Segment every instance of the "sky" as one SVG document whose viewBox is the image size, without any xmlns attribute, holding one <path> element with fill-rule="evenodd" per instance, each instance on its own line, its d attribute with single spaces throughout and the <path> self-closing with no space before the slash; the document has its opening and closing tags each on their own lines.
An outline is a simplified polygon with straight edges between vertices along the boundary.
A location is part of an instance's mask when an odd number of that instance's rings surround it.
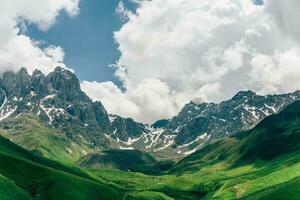
<svg viewBox="0 0 300 200">
<path fill-rule="evenodd" d="M 188 101 L 201 102 L 217 102 L 228 99 L 240 90 L 251 89 L 260 94 L 270 94 L 291 92 L 300 88 L 300 28 L 298 24 L 300 5 L 298 0 L 277 1 L 273 0 L 259 0 L 255 3 L 251 0 L 203 0 L 199 1 L 191 0 L 56 0 L 1 0 L 0 5 L 0 73 L 9 70 L 17 71 L 21 67 L 26 67 L 30 73 L 37 68 L 48 74 L 58 65 L 74 71 L 81 81 L 81 87 L 93 100 L 102 102 L 109 113 L 118 114 L 124 117 L 131 117 L 140 122 L 151 123 L 159 119 L 169 118 L 177 114 Z"/>
<path fill-rule="evenodd" d="M 67 13 L 63 12 L 57 17 L 57 23 L 48 30 L 46 31 L 41 30 L 34 24 L 29 24 L 27 28 L 27 35 L 36 40 L 45 41 L 47 46 L 50 44 L 63 47 L 65 54 L 64 63 L 74 69 L 76 74 L 80 80 L 99 81 L 97 82 L 109 81 L 113 80 L 116 84 L 119 80 L 115 78 L 113 69 L 108 66 L 114 64 L 119 56 L 116 43 L 114 41 L 113 32 L 120 29 L 123 23 L 119 15 L 115 12 L 120 0 L 81 0 L 79 4 L 80 12 L 75 17 L 69 17 Z M 129 8 L 133 10 L 135 5 L 125 0 L 124 4 Z"/>
</svg>

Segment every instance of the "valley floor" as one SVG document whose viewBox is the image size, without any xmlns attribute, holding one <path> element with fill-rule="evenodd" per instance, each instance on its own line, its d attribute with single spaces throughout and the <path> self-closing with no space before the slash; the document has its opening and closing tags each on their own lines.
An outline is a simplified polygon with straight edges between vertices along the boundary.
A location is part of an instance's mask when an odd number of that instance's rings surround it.
<svg viewBox="0 0 300 200">
<path fill-rule="evenodd" d="M 287 160 L 283 157 L 275 160 L 268 164 L 262 163 L 251 164 L 232 168 L 225 163 L 221 163 L 211 166 L 207 166 L 195 173 L 186 173 L 182 175 L 176 173 L 171 175 L 155 176 L 145 175 L 140 173 L 119 171 L 110 169 L 91 170 L 90 172 L 94 175 L 108 183 L 112 183 L 119 187 L 127 193 L 125 199 L 167 199 L 189 200 L 198 199 L 296 199 L 300 199 L 300 156 L 295 156 L 293 159 Z"/>
</svg>

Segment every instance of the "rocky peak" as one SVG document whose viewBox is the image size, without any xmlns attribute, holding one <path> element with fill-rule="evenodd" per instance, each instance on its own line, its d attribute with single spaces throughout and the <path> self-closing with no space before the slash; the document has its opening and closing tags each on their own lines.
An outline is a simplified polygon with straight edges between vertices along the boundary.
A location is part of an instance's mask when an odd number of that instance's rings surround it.
<svg viewBox="0 0 300 200">
<path fill-rule="evenodd" d="M 138 123 L 131 119 L 124 119 L 119 117 L 114 123 L 110 121 L 108 114 L 101 102 L 94 102 L 81 90 L 79 81 L 75 74 L 65 69 L 59 67 L 46 76 L 40 71 L 36 69 L 30 77 L 25 67 L 16 73 L 12 72 L 6 72 L 0 80 L 0 102 L 1 106 L 0 113 L 0 122 L 8 118 L 17 118 L 25 113 L 30 113 L 34 115 L 51 127 L 57 128 L 65 132 L 68 137 L 82 140 L 86 143 L 96 145 L 101 143 L 106 140 L 105 134 L 109 135 L 115 131 L 116 135 L 125 140 L 129 137 L 134 137 L 139 136 L 145 132 L 145 125 Z"/>
<path fill-rule="evenodd" d="M 32 89 L 32 94 L 37 95 L 41 97 L 42 97 L 46 96 L 49 92 L 47 84 L 45 75 L 39 70 L 35 70 L 32 75 L 31 79 Z"/>
<path fill-rule="evenodd" d="M 12 71 L 4 73 L 1 82 L 1 86 L 8 96 L 12 96 L 18 98 L 20 98 L 30 93 L 31 83 L 31 78 L 26 69 L 25 68 L 21 68 L 17 73 L 11 72 Z"/>
<path fill-rule="evenodd" d="M 19 72 L 16 75 L 16 80 L 14 90 L 19 92 L 17 92 L 20 98 L 27 95 L 30 94 L 31 88 L 31 78 L 26 68 L 21 68 Z"/>
<path fill-rule="evenodd" d="M 119 139 L 123 141 L 127 141 L 130 138 L 137 138 L 147 132 L 146 127 L 144 124 L 135 122 L 132 118 L 123 118 L 117 115 L 110 115 L 110 124 L 111 122 L 110 133 L 111 137 L 115 139 Z"/>
<path fill-rule="evenodd" d="M 77 99 L 81 99 L 83 96 L 80 86 L 80 83 L 76 76 L 76 75 L 69 71 L 60 67 L 57 67 L 53 72 L 49 74 L 46 78 L 51 90 L 54 92 L 56 92 L 63 98 L 67 101 L 72 101 Z"/>
<path fill-rule="evenodd" d="M 32 77 L 43 76 L 45 75 L 42 73 L 43 72 L 37 69 L 35 69 L 32 74 Z"/>
<path fill-rule="evenodd" d="M 250 90 L 245 90 L 247 91 L 241 91 L 236 94 L 232 99 L 233 100 L 247 99 L 252 98 L 258 95 L 254 92 Z"/>
<path fill-rule="evenodd" d="M 39 70 L 35 70 L 31 77 L 25 68 L 16 73 L 10 72 L 5 72 L 0 80 L 0 122 L 7 118 L 17 118 L 24 113 L 31 113 L 47 124 L 51 127 L 58 128 L 74 141 L 78 140 L 92 146 L 103 145 L 103 141 L 107 141 L 111 148 L 117 148 L 138 149 L 157 152 L 162 151 L 171 151 L 180 154 L 189 154 L 194 152 L 202 146 L 206 142 L 252 128 L 264 118 L 280 111 L 293 102 L 300 99 L 300 90 L 293 93 L 278 95 L 273 95 L 261 96 L 252 91 L 242 91 L 238 93 L 231 99 L 220 103 L 192 102 L 186 104 L 178 115 L 169 120 L 161 120 L 151 125 L 147 125 L 135 122 L 133 119 L 108 114 L 101 102 L 94 102 L 84 93 L 81 90 L 79 81 L 73 73 L 65 69 L 58 67 L 51 73 L 46 76 Z"/>
<path fill-rule="evenodd" d="M 72 119 L 69 123 L 79 120 L 82 124 L 89 122 L 94 127 L 98 127 L 107 126 L 109 120 L 106 111 L 100 102 L 94 103 L 81 90 L 79 81 L 75 75 L 71 72 L 62 68 L 58 67 L 51 73 L 46 76 L 39 70 L 35 70 L 31 77 L 25 68 L 23 68 L 16 73 L 12 72 L 8 72 L 4 73 L 2 79 L 0 79 L 1 87 L 7 98 L 6 105 L 3 105 L 4 108 L 1 113 L 2 117 L 16 116 L 17 115 L 26 112 L 32 112 L 40 117 L 43 121 L 49 121 L 53 124 L 61 125 L 59 123 L 66 123 L 68 119 Z"/>
</svg>

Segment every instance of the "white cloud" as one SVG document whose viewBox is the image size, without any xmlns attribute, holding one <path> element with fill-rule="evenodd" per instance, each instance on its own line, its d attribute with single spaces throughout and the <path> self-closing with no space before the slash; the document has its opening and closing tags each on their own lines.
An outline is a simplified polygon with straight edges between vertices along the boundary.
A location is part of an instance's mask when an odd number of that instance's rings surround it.
<svg viewBox="0 0 300 200">
<path fill-rule="evenodd" d="M 133 90 L 128 90 L 127 92 L 123 92 L 111 82 L 106 82 L 100 83 L 83 81 L 81 85 L 82 89 L 94 100 L 101 100 L 105 107 L 111 113 L 118 114 L 124 117 L 130 117 L 140 121 L 149 123 L 154 121 L 160 118 L 167 118 L 175 114 L 174 111 L 177 103 L 172 101 L 173 99 L 170 89 L 167 84 L 157 79 L 145 79 Z"/>
<path fill-rule="evenodd" d="M 150 122 L 156 119 L 170 117 L 179 111 L 183 104 L 198 97 L 206 101 L 218 101 L 229 97 L 239 90 L 246 89 L 254 89 L 262 93 L 287 92 L 300 88 L 300 84 L 298 80 L 300 76 L 300 64 L 299 44 L 295 41 L 300 41 L 300 32 L 298 24 L 300 2 L 296 0 L 279 1 L 273 0 L 267 0 L 264 6 L 254 5 L 252 0 L 203 0 L 199 1 L 191 0 L 144 0 L 135 2 L 139 5 L 136 13 L 130 13 L 127 20 L 119 31 L 115 32 L 115 39 L 118 45 L 121 55 L 116 67 L 116 75 L 123 83 L 126 90 L 124 93 L 111 83 L 109 88 L 114 87 L 112 99 L 107 95 L 96 95 L 95 99 L 105 100 L 108 110 L 114 113 L 132 117 L 140 121 Z M 125 99 L 135 107 L 125 110 L 126 104 L 119 104 L 117 108 L 114 103 L 118 99 Z M 123 15 L 126 8 L 122 4 L 119 9 Z"/>
<path fill-rule="evenodd" d="M 250 76 L 251 76 L 251 81 L 256 88 L 259 92 L 264 94 L 269 93 L 279 93 L 285 91 L 291 91 L 300 90 L 300 49 L 295 47 L 284 51 L 276 51 L 273 56 L 268 56 L 261 54 L 255 55 L 251 61 L 252 69 Z"/>
<path fill-rule="evenodd" d="M 126 19 L 121 29 L 114 34 L 121 54 L 116 66 L 116 75 L 124 84 L 125 91 L 121 90 L 111 82 L 100 83 L 92 82 L 82 82 L 82 88 L 95 100 L 101 100 L 109 112 L 128 117 L 132 117 L 138 121 L 151 122 L 161 118 L 168 118 L 176 114 L 186 102 L 200 97 L 204 101 L 217 101 L 227 98 L 237 91 L 245 88 L 254 89 L 262 93 L 271 93 L 288 92 L 300 88 L 299 52 L 300 30 L 298 25 L 300 2 L 296 0 L 289 0 L 283 1 L 267 0 L 265 6 L 255 6 L 251 0 L 203 0 L 199 1 L 191 0 L 131 0 L 138 4 L 137 13 L 129 12 L 121 2 L 116 12 Z M 49 46 L 44 48 L 36 41 L 26 35 L 26 23 L 34 23 L 42 30 L 46 30 L 54 24 L 57 16 L 63 10 L 72 16 L 78 13 L 79 0 L 1 0 L 0 5 L 0 73 L 9 69 L 16 70 L 24 66 L 31 70 L 38 68 L 47 73 L 58 65 L 63 66 L 64 52 L 61 47 Z"/>
<path fill-rule="evenodd" d="M 117 15 L 119 15 L 120 19 L 125 22 L 129 19 L 130 15 L 132 15 L 132 13 L 129 9 L 128 10 L 125 6 L 123 1 L 121 0 L 118 5 L 115 12 L 116 12 Z M 135 3 L 134 1 L 133 3 Z"/>
<path fill-rule="evenodd" d="M 126 94 L 122 93 L 122 91 L 116 86 L 111 82 L 101 82 L 103 83 L 94 82 L 82 81 L 81 86 L 82 90 L 86 92 L 86 93 L 91 99 L 95 101 L 97 100 L 101 100 L 105 107 L 111 113 L 118 114 L 122 116 L 127 117 L 137 116 L 139 112 L 139 109 L 137 105 L 133 102 L 129 100 Z"/>
<path fill-rule="evenodd" d="M 300 42 L 300 28 L 299 24 L 300 14 L 299 9 L 300 11 L 300 2 L 297 0 L 280 1 L 272 0 L 267 0 L 266 3 L 266 11 L 268 12 L 279 27 L 281 31 L 286 35 L 284 36 L 290 36 Z"/>
<path fill-rule="evenodd" d="M 64 56 L 64 52 L 61 47 L 51 46 L 45 48 L 41 48 L 39 42 L 35 41 L 26 35 L 26 28 L 25 21 L 28 23 L 34 23 L 42 30 L 46 30 L 55 23 L 56 18 L 63 9 L 71 16 L 76 15 L 78 11 L 79 0 L 25 0 L 27 1 L 19 0 L 1 0 L 0 5 L 0 30 L 1 34 L 0 37 L 0 73 L 4 71 L 11 70 L 15 71 L 22 67 L 27 67 L 31 73 L 33 69 L 38 68 L 47 73 L 53 70 L 57 66 L 65 67 L 63 63 Z"/>
<path fill-rule="evenodd" d="M 183 89 L 185 84 L 189 89 L 192 85 L 195 89 L 208 82 L 211 82 L 223 76 L 228 70 L 232 70 L 231 66 L 225 67 L 226 63 L 222 60 L 224 52 L 229 48 L 233 48 L 238 39 L 242 37 L 242 32 L 234 33 L 240 35 L 236 38 L 230 38 L 227 28 L 239 23 L 240 18 L 247 14 L 253 5 L 240 2 L 227 0 L 223 1 L 215 0 L 211 1 L 177 0 L 155 0 L 153 1 L 142 1 L 136 15 L 131 15 L 128 22 L 119 31 L 115 33 L 115 38 L 119 45 L 119 49 L 122 54 L 119 63 L 127 68 L 127 75 L 130 80 L 130 84 L 134 87 L 142 80 L 146 78 L 159 78 L 171 84 L 174 89 Z M 187 78 L 193 75 L 192 84 L 186 84 Z M 224 62 L 222 66 L 215 62 Z M 232 39 L 236 41 L 227 42 Z M 234 68 L 240 67 L 238 66 L 232 66 Z"/>
</svg>

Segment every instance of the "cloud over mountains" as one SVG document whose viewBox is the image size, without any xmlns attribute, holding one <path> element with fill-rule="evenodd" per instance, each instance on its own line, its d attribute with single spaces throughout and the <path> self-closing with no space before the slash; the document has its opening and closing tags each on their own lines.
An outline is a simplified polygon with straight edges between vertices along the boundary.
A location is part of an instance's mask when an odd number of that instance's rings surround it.
<svg viewBox="0 0 300 200">
<path fill-rule="evenodd" d="M 204 0 L 200 1 L 188 0 L 155 0 L 151 1 L 137 1 L 138 7 L 136 13 L 128 12 L 122 7 L 122 18 L 126 13 L 128 19 L 119 31 L 115 32 L 115 39 L 118 44 L 121 55 L 116 68 L 116 75 L 123 81 L 126 91 L 123 92 L 111 83 L 83 83 L 83 89 L 89 93 L 97 84 L 100 91 L 106 91 L 105 95 L 99 91 L 93 98 L 103 100 L 109 111 L 134 118 L 141 121 L 150 122 L 157 119 L 170 117 L 180 110 L 183 104 L 190 100 L 199 97 L 207 101 L 217 101 L 227 98 L 240 89 L 252 89 L 262 93 L 275 93 L 292 91 L 300 88 L 300 69 L 299 28 L 297 24 L 300 3 L 296 0 L 280 1 L 268 0 L 262 5 L 256 5 L 250 0 L 241 1 L 237 0 Z M 131 103 L 121 106 L 116 99 L 124 99 Z M 127 105 L 132 105 L 132 109 L 128 109 Z"/>
<path fill-rule="evenodd" d="M 101 100 L 109 112 L 119 114 L 126 117 L 131 117 L 139 121 L 152 122 L 161 118 L 168 118 L 176 114 L 186 102 L 195 99 L 209 101 L 218 101 L 229 97 L 241 89 L 252 89 L 261 93 L 276 93 L 293 91 L 300 88 L 300 29 L 298 25 L 300 2 L 296 0 L 277 1 L 273 0 L 265 0 L 263 5 L 255 5 L 252 0 L 203 0 L 199 1 L 191 0 L 130 0 L 138 5 L 136 12 L 132 12 L 126 8 L 122 1 L 116 11 L 121 16 L 124 23 L 120 30 L 115 32 L 114 36 L 120 52 L 120 57 L 115 66 L 117 76 L 123 83 L 122 90 L 112 82 L 101 83 L 84 81 L 81 86 L 93 100 Z M 0 73 L 9 69 L 16 70 L 23 66 L 27 67 L 31 71 L 38 68 L 47 73 L 58 65 L 64 66 L 64 51 L 61 47 L 53 46 L 45 46 L 26 35 L 26 24 L 31 23 L 37 24 L 41 30 L 46 30 L 54 24 L 60 12 L 65 11 L 72 17 L 79 12 L 79 0 L 30 0 L 26 1 L 16 0 L 2 0 L 0 4 Z"/>
<path fill-rule="evenodd" d="M 78 5 L 80 0 L 25 0 L 1 0 L 0 5 L 0 32 L 1 30 L 0 39 L 0 73 L 7 70 L 17 70 L 22 67 L 27 67 L 31 71 L 36 68 L 38 68 L 47 73 L 53 70 L 58 65 L 63 66 L 64 52 L 62 48 L 55 46 L 41 47 L 40 41 L 36 41 L 27 36 L 26 35 L 26 24 L 31 23 L 37 24 L 41 30 L 46 30 L 52 26 L 55 22 L 56 18 L 62 10 L 66 11 L 71 17 L 77 14 L 79 10 Z"/>
</svg>

